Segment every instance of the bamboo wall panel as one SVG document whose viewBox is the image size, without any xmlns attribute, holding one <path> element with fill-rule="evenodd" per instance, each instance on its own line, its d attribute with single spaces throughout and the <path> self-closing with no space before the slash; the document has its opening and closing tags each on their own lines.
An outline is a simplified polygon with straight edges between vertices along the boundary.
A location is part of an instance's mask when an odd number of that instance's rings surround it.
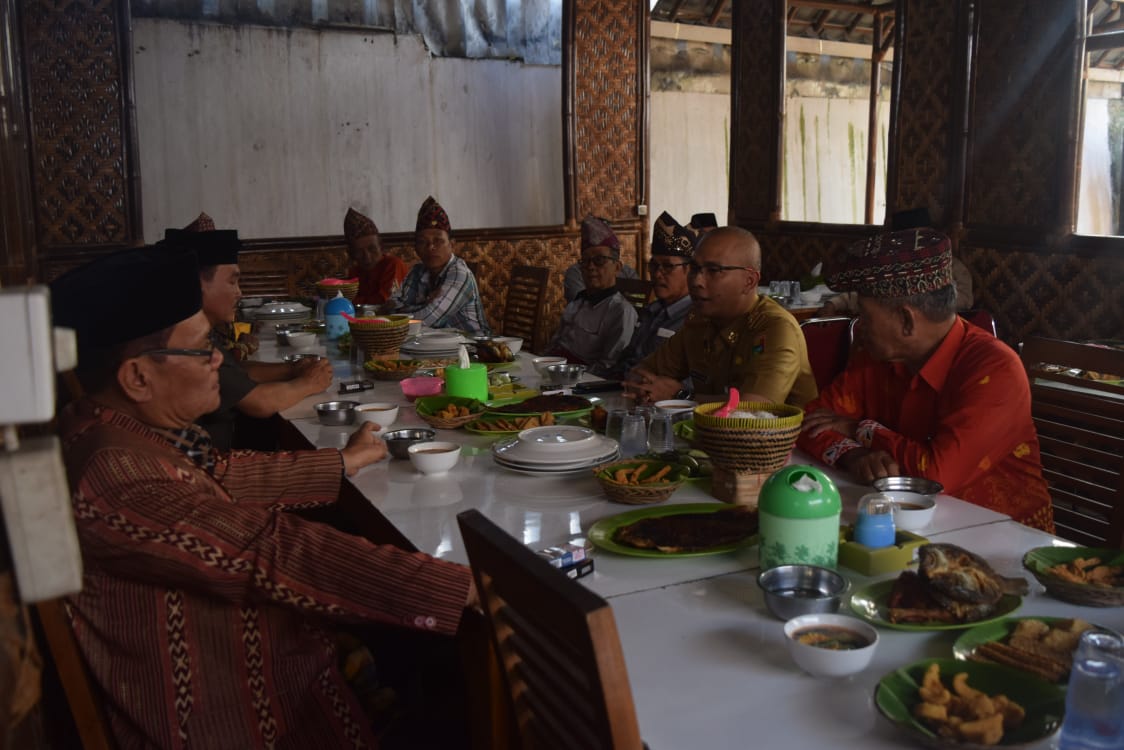
<svg viewBox="0 0 1124 750">
<path fill-rule="evenodd" d="M 776 0 L 740 0 L 734 3 L 732 37 L 735 41 L 732 67 L 731 160 L 730 208 L 736 224 L 741 225 L 765 222 L 773 217 L 776 207 L 779 132 L 780 122 L 777 109 L 783 84 L 783 61 L 778 44 L 779 27 L 785 4 Z"/>
<path fill-rule="evenodd" d="M 130 152 L 131 126 L 127 107 L 128 75 L 122 60 L 130 39 L 121 17 L 127 15 L 127 4 L 114 0 L 28 0 L 21 4 L 26 82 L 31 136 L 32 174 L 37 232 L 41 253 L 56 247 L 128 246 L 138 239 L 137 214 L 130 174 L 134 166 Z"/>
<path fill-rule="evenodd" d="M 1076 38 L 1077 4 L 1069 2 L 1042 3 L 1037 0 L 1011 0 L 1001 3 L 977 3 L 978 23 L 974 87 L 970 114 L 965 223 L 969 227 L 1017 227 L 1019 236 L 1026 237 L 1035 232 L 1048 234 L 1059 231 L 1069 182 L 1065 172 L 1073 173 L 1067 135 L 1073 101 L 1073 50 Z"/>
<path fill-rule="evenodd" d="M 895 51 L 896 64 L 902 66 L 902 79 L 898 104 L 898 159 L 895 184 L 890 187 L 890 204 L 897 210 L 921 207 L 928 207 L 937 226 L 946 226 L 951 219 L 950 166 L 952 157 L 956 92 L 960 90 L 960 82 L 955 79 L 955 52 L 960 46 L 956 38 L 957 16 L 948 9 L 960 3 L 934 3 L 927 0 L 905 0 L 903 17 L 905 34 L 901 49 Z"/>
</svg>

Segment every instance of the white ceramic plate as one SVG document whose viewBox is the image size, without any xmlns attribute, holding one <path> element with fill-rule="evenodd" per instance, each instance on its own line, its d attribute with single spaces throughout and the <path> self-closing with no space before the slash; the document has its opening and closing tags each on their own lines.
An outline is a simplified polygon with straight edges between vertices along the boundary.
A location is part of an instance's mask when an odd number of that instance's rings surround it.
<svg viewBox="0 0 1124 750">
<path fill-rule="evenodd" d="M 572 425 L 552 425 L 526 429 L 518 433 L 521 452 L 531 455 L 539 455 L 545 457 L 568 457 L 589 447 L 595 441 L 596 433 L 588 428 Z"/>
<path fill-rule="evenodd" d="M 576 461 L 556 462 L 547 464 L 537 463 L 528 463 L 509 460 L 501 456 L 492 455 L 498 463 L 513 467 L 542 472 L 566 471 L 595 466 L 609 461 L 619 453 L 615 448 L 607 452 Z"/>
<path fill-rule="evenodd" d="M 572 450 L 560 455 L 534 450 L 528 452 L 527 447 L 517 436 L 497 441 L 492 448 L 492 454 L 507 462 L 528 466 L 558 467 L 596 460 L 605 455 L 618 450 L 617 441 L 595 435 L 593 439 L 583 442 Z"/>
</svg>

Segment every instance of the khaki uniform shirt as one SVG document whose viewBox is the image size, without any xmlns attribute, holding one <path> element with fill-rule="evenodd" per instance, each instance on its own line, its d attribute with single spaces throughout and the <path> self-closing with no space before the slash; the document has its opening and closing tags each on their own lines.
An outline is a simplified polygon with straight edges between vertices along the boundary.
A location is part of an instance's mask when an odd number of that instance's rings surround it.
<svg viewBox="0 0 1124 750">
<path fill-rule="evenodd" d="M 818 391 L 808 358 L 804 336 L 794 317 L 776 302 L 766 297 L 760 297 L 752 309 L 727 327 L 719 328 L 706 318 L 693 311 L 683 328 L 640 365 L 656 374 L 681 380 L 689 376 L 697 393 L 711 395 L 723 394 L 731 385 L 744 393 L 758 393 L 777 403 L 788 403 L 800 407 L 817 396 Z"/>
</svg>

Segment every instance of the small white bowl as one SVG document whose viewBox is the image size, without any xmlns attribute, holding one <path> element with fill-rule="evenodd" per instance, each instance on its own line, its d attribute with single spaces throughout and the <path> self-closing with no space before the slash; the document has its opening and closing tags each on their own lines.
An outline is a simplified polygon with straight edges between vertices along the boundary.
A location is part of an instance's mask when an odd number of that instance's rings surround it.
<svg viewBox="0 0 1124 750">
<path fill-rule="evenodd" d="M 567 359 L 563 357 L 551 356 L 546 357 L 537 357 L 532 359 L 532 364 L 540 376 L 546 377 L 546 368 L 552 365 L 559 364 L 567 364 Z"/>
<path fill-rule="evenodd" d="M 296 349 L 307 349 L 315 346 L 317 337 L 314 332 L 291 332 L 287 335 L 288 341 L 290 346 Z"/>
<path fill-rule="evenodd" d="M 789 653 L 798 666 L 806 672 L 817 677 L 841 677 L 861 672 L 871 663 L 879 640 L 878 631 L 867 623 L 849 616 L 834 614 L 808 614 L 789 619 L 783 627 Z M 862 647 L 850 649 L 834 649 L 801 643 L 798 639 L 801 633 L 820 627 L 847 630 L 867 643 Z"/>
<path fill-rule="evenodd" d="M 699 404 L 696 401 L 683 399 L 670 399 L 655 402 L 654 406 L 658 409 L 672 416 L 672 421 L 675 422 L 690 418 L 691 414 Z"/>
<path fill-rule="evenodd" d="M 410 319 L 408 326 L 408 336 L 417 336 L 421 331 L 423 324 L 422 320 L 414 319 Z"/>
<path fill-rule="evenodd" d="M 434 476 L 439 476 L 445 474 L 456 465 L 459 460 L 461 448 L 457 443 L 435 441 L 416 443 L 408 448 L 409 459 L 416 469 L 423 474 Z"/>
<path fill-rule="evenodd" d="M 357 420 L 361 423 L 370 422 L 378 424 L 384 430 L 395 422 L 398 414 L 398 405 L 386 402 L 361 404 L 355 410 Z"/>
<path fill-rule="evenodd" d="M 523 346 L 523 339 L 518 337 L 502 336 L 498 336 L 491 339 L 497 342 L 503 343 L 507 345 L 512 354 L 518 354 Z"/>
<path fill-rule="evenodd" d="M 922 529 L 930 524 L 935 513 L 936 507 L 936 501 L 934 497 L 913 492 L 901 491 L 884 491 L 880 493 L 894 502 L 893 515 L 895 528 L 899 530 L 912 531 Z"/>
</svg>

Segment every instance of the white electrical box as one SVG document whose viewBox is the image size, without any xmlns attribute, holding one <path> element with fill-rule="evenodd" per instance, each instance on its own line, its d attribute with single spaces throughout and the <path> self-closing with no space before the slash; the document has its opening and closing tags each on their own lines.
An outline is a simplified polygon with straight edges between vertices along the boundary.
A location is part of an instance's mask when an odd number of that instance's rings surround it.
<svg viewBox="0 0 1124 750">
<path fill-rule="evenodd" d="M 55 406 L 55 379 L 54 356 L 55 341 L 51 326 L 49 292 L 45 285 L 24 288 L 0 290 L 0 319 L 5 323 L 0 328 L 0 402 L 0 424 L 8 425 L 48 422 L 53 418 Z"/>
</svg>

